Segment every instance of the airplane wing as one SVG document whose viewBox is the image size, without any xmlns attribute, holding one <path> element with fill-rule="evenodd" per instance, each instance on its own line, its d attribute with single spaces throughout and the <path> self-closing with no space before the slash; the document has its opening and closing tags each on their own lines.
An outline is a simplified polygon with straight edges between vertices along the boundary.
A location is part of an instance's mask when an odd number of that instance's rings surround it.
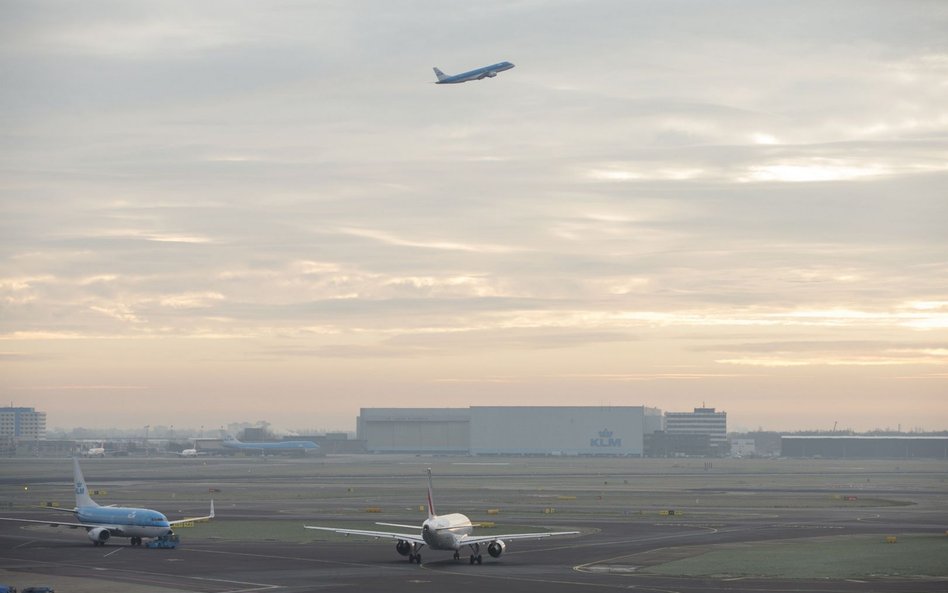
<svg viewBox="0 0 948 593">
<path fill-rule="evenodd" d="M 545 532 L 512 534 L 499 534 L 487 536 L 467 536 L 460 539 L 459 544 L 466 545 L 492 542 L 498 540 L 508 541 L 513 540 L 540 539 L 550 537 L 579 534 L 579 531 L 569 531 L 565 532 Z"/>
<path fill-rule="evenodd" d="M 113 533 L 118 534 L 124 533 L 120 526 L 97 523 L 89 523 L 67 522 L 52 520 L 37 520 L 0 517 L 0 520 L 39 524 L 51 526 L 52 527 L 65 526 L 73 528 L 80 528 L 91 529 L 103 527 Z"/>
<path fill-rule="evenodd" d="M 42 505 L 37 505 L 36 508 L 40 508 L 46 510 L 50 510 L 60 512 L 72 513 L 73 514 L 77 512 L 77 508 L 70 508 L 54 507 Z"/>
<path fill-rule="evenodd" d="M 199 521 L 205 521 L 215 518 L 214 503 L 212 498 L 210 505 L 209 515 L 201 517 L 188 518 L 171 521 L 168 522 L 171 527 L 185 523 Z"/>
<path fill-rule="evenodd" d="M 332 532 L 347 535 L 358 535 L 368 537 L 401 540 L 424 545 L 426 543 L 422 537 L 418 534 L 407 534 L 390 532 L 363 530 L 333 528 L 305 525 L 304 528 Z"/>
</svg>

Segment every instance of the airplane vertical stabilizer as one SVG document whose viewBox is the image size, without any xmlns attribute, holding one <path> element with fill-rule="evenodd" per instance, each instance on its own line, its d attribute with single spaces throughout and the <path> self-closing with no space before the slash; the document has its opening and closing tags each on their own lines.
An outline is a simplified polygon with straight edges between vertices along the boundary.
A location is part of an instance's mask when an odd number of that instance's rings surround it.
<svg viewBox="0 0 948 593">
<path fill-rule="evenodd" d="M 76 508 L 89 507 L 95 507 L 99 506 L 90 496 L 81 470 L 79 465 L 78 458 L 74 458 L 74 482 L 75 490 Z"/>
<path fill-rule="evenodd" d="M 433 492 L 432 481 L 431 468 L 427 468 L 428 490 L 427 494 L 428 510 L 428 517 L 429 519 L 433 518 L 437 516 L 435 508 L 433 501 Z"/>
<path fill-rule="evenodd" d="M 441 81 L 448 77 L 438 68 L 434 66 L 433 70 L 436 75 L 437 79 Z"/>
</svg>

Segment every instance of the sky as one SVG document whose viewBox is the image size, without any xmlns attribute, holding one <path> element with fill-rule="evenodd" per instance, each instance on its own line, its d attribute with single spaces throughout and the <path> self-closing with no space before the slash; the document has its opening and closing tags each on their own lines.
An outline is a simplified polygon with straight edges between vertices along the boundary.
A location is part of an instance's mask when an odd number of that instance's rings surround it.
<svg viewBox="0 0 948 593">
<path fill-rule="evenodd" d="M 948 3 L 939 1 L 849 2 L 483 0 L 475 3 L 394 0 L 138 2 L 130 1 L 8 0 L 0 12 L 0 402 L 46 410 L 49 427 L 214 426 L 261 419 L 286 429 L 353 429 L 360 407 L 464 407 L 476 405 L 650 406 L 674 412 L 705 405 L 728 412 L 729 429 L 948 430 Z M 517 67 L 494 78 L 457 85 L 435 85 L 434 65 L 451 74 L 507 59 Z"/>
</svg>

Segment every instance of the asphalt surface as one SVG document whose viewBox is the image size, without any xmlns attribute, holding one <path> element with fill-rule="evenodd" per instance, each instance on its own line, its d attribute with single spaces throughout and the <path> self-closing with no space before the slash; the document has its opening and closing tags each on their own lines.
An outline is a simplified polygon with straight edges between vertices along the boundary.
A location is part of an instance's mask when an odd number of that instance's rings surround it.
<svg viewBox="0 0 948 593">
<path fill-rule="evenodd" d="M 175 550 L 134 548 L 117 538 L 104 547 L 93 547 L 81 531 L 0 521 L 0 583 L 54 585 L 59 593 L 142 591 L 229 593 L 257 591 L 301 592 L 308 591 L 447 591 L 564 592 L 630 589 L 647 592 L 756 592 L 817 591 L 826 593 L 859 591 L 928 593 L 948 591 L 948 581 L 941 579 L 721 579 L 657 576 L 640 572 L 641 567 L 661 562 L 670 551 L 735 542 L 752 542 L 851 534 L 939 533 L 933 523 L 944 523 L 948 514 L 945 509 L 922 504 L 909 507 L 834 509 L 787 509 L 770 512 L 723 510 L 719 513 L 671 522 L 658 517 L 600 518 L 550 517 L 543 526 L 560 530 L 579 529 L 583 535 L 541 540 L 511 542 L 500 559 L 484 556 L 483 565 L 471 565 L 463 551 L 461 561 L 454 561 L 450 553 L 424 549 L 422 565 L 410 564 L 396 553 L 392 541 L 351 538 L 302 544 L 282 541 L 244 541 L 204 539 L 182 530 L 182 544 Z M 219 511 L 218 520 L 298 519 L 295 515 L 277 514 L 268 503 L 242 505 L 240 511 Z M 533 530 L 537 517 L 504 516 L 507 526 L 522 524 L 524 530 Z M 41 509 L 18 517 L 48 518 Z M 314 522 L 311 517 L 299 517 L 300 525 Z M 351 514 L 353 520 L 365 521 L 365 515 Z"/>
</svg>

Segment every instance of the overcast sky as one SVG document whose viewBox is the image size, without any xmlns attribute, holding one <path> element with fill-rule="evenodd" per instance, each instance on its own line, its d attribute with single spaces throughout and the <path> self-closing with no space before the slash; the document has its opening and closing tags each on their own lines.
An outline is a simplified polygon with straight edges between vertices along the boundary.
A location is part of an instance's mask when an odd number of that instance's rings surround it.
<svg viewBox="0 0 948 593">
<path fill-rule="evenodd" d="M 729 412 L 729 428 L 948 428 L 948 3 L 939 1 L 767 2 L 646 1 L 237 1 L 134 2 L 7 0 L 0 10 L 0 399 L 47 411 L 49 426 L 219 425 L 264 419 L 283 429 L 353 429 L 359 407 L 506 405 L 646 405 L 679 412 L 704 404 Z M 517 67 L 494 78 L 458 85 L 434 85 L 433 65 L 454 73 L 506 59 Z"/>
</svg>

